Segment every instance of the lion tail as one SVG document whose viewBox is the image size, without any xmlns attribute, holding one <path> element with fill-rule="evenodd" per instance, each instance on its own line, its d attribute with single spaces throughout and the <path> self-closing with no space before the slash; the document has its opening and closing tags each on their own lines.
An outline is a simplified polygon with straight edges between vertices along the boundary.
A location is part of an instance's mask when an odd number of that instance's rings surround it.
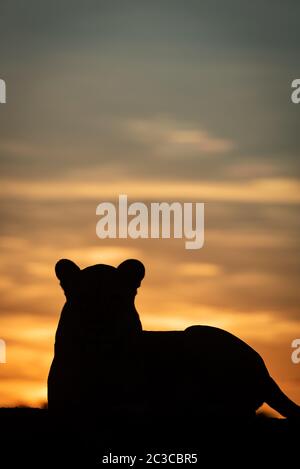
<svg viewBox="0 0 300 469">
<path fill-rule="evenodd" d="M 266 392 L 266 397 L 265 402 L 272 408 L 278 412 L 284 417 L 289 418 L 300 418 L 300 406 L 287 397 L 270 375 L 269 377 Z"/>
</svg>

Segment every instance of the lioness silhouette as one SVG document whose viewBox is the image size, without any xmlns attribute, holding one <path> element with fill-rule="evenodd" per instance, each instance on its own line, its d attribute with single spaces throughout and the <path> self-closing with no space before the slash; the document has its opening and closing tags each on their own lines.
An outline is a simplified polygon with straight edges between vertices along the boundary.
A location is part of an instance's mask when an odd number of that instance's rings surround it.
<svg viewBox="0 0 300 469">
<path fill-rule="evenodd" d="M 300 407 L 286 396 L 271 377 L 260 355 L 243 341 L 226 331 L 213 327 L 199 325 L 190 327 L 183 331 L 144 331 L 134 304 L 135 296 L 145 274 L 144 266 L 140 261 L 133 259 L 126 260 L 116 268 L 108 265 L 100 264 L 81 269 L 72 261 L 63 258 L 56 265 L 55 270 L 66 297 L 55 337 L 55 352 L 48 379 L 48 402 L 50 410 L 63 412 L 74 408 L 81 409 L 96 403 L 104 412 L 140 404 L 144 411 L 170 415 L 174 412 L 186 414 L 191 412 L 203 415 L 233 415 L 249 418 L 265 402 L 285 417 L 300 417 Z"/>
</svg>

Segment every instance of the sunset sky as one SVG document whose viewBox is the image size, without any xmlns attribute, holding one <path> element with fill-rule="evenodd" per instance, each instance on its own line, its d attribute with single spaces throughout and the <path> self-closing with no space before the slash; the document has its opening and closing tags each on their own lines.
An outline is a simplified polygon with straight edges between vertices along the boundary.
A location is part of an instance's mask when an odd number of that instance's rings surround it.
<svg viewBox="0 0 300 469">
<path fill-rule="evenodd" d="M 196 0 L 123 0 L 73 1 L 2 0 L 0 10 L 0 77 L 7 82 L 7 104 L 0 104 L 0 201 L 1 214 L 0 237 L 0 337 L 7 343 L 7 364 L 0 364 L 0 406 L 24 404 L 37 406 L 46 401 L 46 380 L 53 353 L 54 336 L 64 297 L 54 273 L 54 264 L 60 258 L 70 258 L 83 267 L 98 263 L 116 264 L 129 257 L 141 259 L 146 267 L 146 276 L 135 302 L 145 329 L 183 329 L 192 324 L 207 324 L 224 328 L 240 336 L 262 354 L 273 376 L 287 393 L 300 404 L 300 366 L 291 362 L 291 341 L 300 336 L 300 240 L 300 163 L 300 106 L 291 102 L 291 81 L 299 75 L 300 40 L 299 31 L 300 4 L 294 1 Z M 185 250 L 183 240 L 100 240 L 96 235 L 96 206 L 103 201 L 116 202 L 119 194 L 127 194 L 131 201 L 205 202 L 205 246 L 199 250 Z"/>
</svg>

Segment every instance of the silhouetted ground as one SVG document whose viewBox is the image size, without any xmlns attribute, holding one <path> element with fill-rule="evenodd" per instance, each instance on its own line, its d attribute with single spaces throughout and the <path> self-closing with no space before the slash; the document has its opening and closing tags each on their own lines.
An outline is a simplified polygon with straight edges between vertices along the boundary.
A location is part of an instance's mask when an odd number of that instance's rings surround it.
<svg viewBox="0 0 300 469">
<path fill-rule="evenodd" d="M 46 409 L 20 408 L 1 408 L 0 413 L 1 440 L 0 463 L 2 468 L 35 466 L 40 467 L 71 467 L 75 464 L 80 467 L 96 467 L 102 464 L 104 456 L 136 456 L 134 467 L 142 466 L 151 458 L 146 454 L 196 454 L 197 462 L 184 464 L 194 467 L 222 467 L 229 462 L 236 467 L 246 467 L 249 463 L 259 467 L 263 464 L 268 468 L 275 464 L 285 468 L 292 462 L 296 468 L 300 460 L 299 444 L 300 440 L 299 423 L 290 421 L 259 416 L 249 422 L 227 419 L 201 419 L 195 416 L 183 417 L 156 417 L 152 419 L 123 414 L 116 416 L 96 416 L 92 410 L 88 419 L 73 415 L 63 421 L 52 418 Z M 152 464 L 161 466 L 165 457 L 157 455 L 156 460 L 161 462 L 154 463 L 152 458 Z M 130 467 L 122 459 L 121 467 Z M 178 463 L 182 465 L 180 455 Z M 171 456 L 172 461 L 177 457 Z"/>
</svg>

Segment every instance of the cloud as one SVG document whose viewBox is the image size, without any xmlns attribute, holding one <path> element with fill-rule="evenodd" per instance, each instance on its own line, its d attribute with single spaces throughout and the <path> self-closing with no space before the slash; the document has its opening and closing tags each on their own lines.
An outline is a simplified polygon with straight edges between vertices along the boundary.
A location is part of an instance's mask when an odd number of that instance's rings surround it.
<svg viewBox="0 0 300 469">
<path fill-rule="evenodd" d="M 250 315 L 227 309 L 221 311 L 217 308 L 208 307 L 204 305 L 194 308 L 190 307 L 187 311 L 187 304 L 180 302 L 172 305 L 173 315 L 164 314 L 159 317 L 152 313 L 145 313 L 142 318 L 145 329 L 164 330 L 181 330 L 193 325 L 199 325 L 203 324 L 215 327 L 219 327 L 237 335 L 247 341 L 262 342 L 266 344 L 272 344 L 276 343 L 281 344 L 286 341 L 288 347 L 290 347 L 290 338 L 295 336 L 295 331 L 300 330 L 300 320 L 294 320 L 287 321 L 283 318 L 279 318 L 271 311 L 257 311 Z M 185 310 L 185 315 L 182 314 L 182 310 Z"/>
<path fill-rule="evenodd" d="M 215 264 L 201 263 L 197 263 L 193 262 L 195 263 L 183 263 L 178 265 L 177 270 L 179 275 L 187 276 L 188 277 L 192 276 L 193 277 L 214 277 L 220 274 L 222 271 L 221 267 Z"/>
<path fill-rule="evenodd" d="M 170 118 L 157 117 L 148 119 L 129 119 L 124 125 L 125 130 L 132 139 L 145 144 L 151 147 L 153 155 L 159 158 L 161 157 L 170 158 L 202 157 L 206 156 L 226 153 L 233 149 L 236 145 L 230 140 L 213 136 L 206 130 L 197 128 L 193 125 Z"/>
<path fill-rule="evenodd" d="M 80 263 L 84 266 L 91 265 L 99 263 L 99 259 L 101 259 L 101 263 L 106 263 L 116 265 L 127 258 L 138 258 L 141 254 L 140 250 L 136 248 L 123 246 L 108 246 L 104 247 L 94 247 L 78 248 L 68 249 L 64 250 L 64 257 L 77 260 L 75 261 Z"/>
<path fill-rule="evenodd" d="M 217 181 L 194 181 L 159 179 L 147 179 L 143 180 L 126 178 L 107 181 L 103 172 L 100 183 L 84 180 L 57 179 L 40 182 L 33 180 L 1 180 L 0 195 L 5 198 L 14 198 L 40 200 L 94 200 L 100 202 L 104 199 L 117 201 L 118 195 L 124 193 L 141 201 L 147 199 L 159 199 L 171 198 L 176 201 L 184 199 L 198 200 L 202 202 L 215 201 L 254 202 L 260 204 L 268 203 L 279 204 L 300 204 L 300 180 L 288 178 L 275 178 L 255 179 L 243 182 Z"/>
</svg>

